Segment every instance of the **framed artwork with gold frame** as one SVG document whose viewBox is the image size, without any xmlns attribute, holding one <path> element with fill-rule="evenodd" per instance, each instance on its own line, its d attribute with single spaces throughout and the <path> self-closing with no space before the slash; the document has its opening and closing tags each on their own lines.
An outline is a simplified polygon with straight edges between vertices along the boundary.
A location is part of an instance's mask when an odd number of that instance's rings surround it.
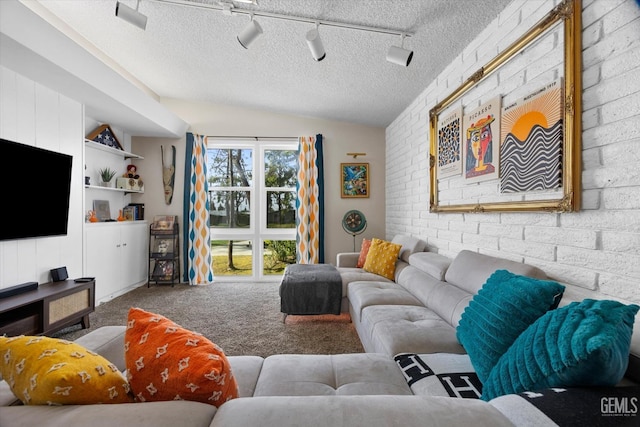
<svg viewBox="0 0 640 427">
<path fill-rule="evenodd" d="M 341 193 L 341 198 L 368 198 L 370 194 L 369 163 L 341 163 L 340 171 Z"/>
<path fill-rule="evenodd" d="M 564 0 L 542 18 L 522 36 L 505 48 L 430 110 L 430 212 L 506 212 L 529 211 L 570 212 L 580 210 L 581 182 L 581 96 L 582 92 L 581 35 L 581 0 Z M 453 141 L 465 151 L 457 153 L 450 143 L 452 137 L 444 133 L 454 111 L 462 111 L 462 125 L 458 139 Z M 465 171 L 442 174 L 443 153 L 451 158 L 451 153 L 465 157 Z M 541 107 L 533 101 L 543 95 L 554 101 L 554 105 Z M 520 161 L 522 153 L 534 153 L 534 159 L 527 163 Z M 523 106 L 538 108 L 537 115 L 526 114 Z M 482 146 L 480 142 L 493 143 L 492 149 Z M 489 112 L 487 105 L 498 107 Z M 480 158 L 488 152 L 493 153 L 486 158 Z M 546 151 L 543 155 L 539 152 L 542 146 Z M 528 149 L 523 148 L 525 143 L 531 144 Z M 490 162 L 491 173 L 487 169 Z"/>
</svg>

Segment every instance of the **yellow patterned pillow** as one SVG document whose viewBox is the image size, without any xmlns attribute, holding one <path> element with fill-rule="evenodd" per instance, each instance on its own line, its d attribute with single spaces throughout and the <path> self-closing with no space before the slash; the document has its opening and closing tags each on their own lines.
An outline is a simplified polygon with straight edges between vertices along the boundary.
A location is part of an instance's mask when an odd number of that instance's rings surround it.
<svg viewBox="0 0 640 427">
<path fill-rule="evenodd" d="M 401 245 L 375 238 L 373 238 L 366 259 L 363 270 L 380 275 L 394 281 L 395 266 L 401 247 Z"/>
<path fill-rule="evenodd" d="M 73 342 L 42 336 L 18 336 L 16 337 L 0 337 L 0 371 L 14 393 L 24 404 L 37 405 L 87 404 L 104 403 L 125 403 L 134 401 L 129 392 L 129 386 L 125 378 L 114 365 L 101 356 Z"/>
<path fill-rule="evenodd" d="M 238 387 L 229 362 L 221 348 L 203 336 L 181 327 L 166 317 L 136 308 L 129 309 L 127 329 L 125 333 L 125 359 L 130 386 L 138 401 L 156 401 L 185 400 L 202 402 L 218 407 L 228 400 L 238 397 Z"/>
</svg>

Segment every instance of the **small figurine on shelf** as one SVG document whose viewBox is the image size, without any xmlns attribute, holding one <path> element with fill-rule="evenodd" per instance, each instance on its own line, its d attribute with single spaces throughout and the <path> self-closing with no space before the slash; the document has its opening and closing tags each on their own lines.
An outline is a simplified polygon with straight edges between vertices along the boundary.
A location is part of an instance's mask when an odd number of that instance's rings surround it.
<svg viewBox="0 0 640 427">
<path fill-rule="evenodd" d="M 128 178 L 139 179 L 140 177 L 137 173 L 137 168 L 135 165 L 131 164 L 127 166 L 127 170 L 123 175 L 123 177 Z"/>
</svg>

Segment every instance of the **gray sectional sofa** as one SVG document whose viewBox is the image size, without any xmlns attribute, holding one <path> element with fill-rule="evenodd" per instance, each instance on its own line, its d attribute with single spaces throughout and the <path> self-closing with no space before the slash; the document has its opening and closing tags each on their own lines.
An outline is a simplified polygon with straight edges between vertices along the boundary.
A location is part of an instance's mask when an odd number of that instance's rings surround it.
<svg viewBox="0 0 640 427">
<path fill-rule="evenodd" d="M 489 401 L 463 398 L 478 385 L 468 379 L 473 368 L 465 351 L 456 338 L 456 328 L 466 307 L 491 274 L 497 269 L 506 269 L 516 274 L 543 279 L 547 276 L 537 267 L 462 250 L 453 260 L 426 251 L 424 241 L 406 236 L 397 236 L 394 241 L 402 245 L 393 281 L 356 268 L 358 253 L 338 254 L 337 266 L 343 280 L 343 310 L 348 310 L 366 353 L 339 355 L 276 355 L 265 358 L 254 356 L 230 356 L 229 361 L 238 384 L 240 397 L 226 402 L 219 408 L 201 403 L 181 401 L 108 405 L 71 405 L 59 407 L 15 405 L 15 399 L 5 383 L 0 383 L 0 426 L 103 426 L 122 425 L 151 426 L 347 426 L 451 426 L 455 425 L 494 426 L 532 425 L 540 426 L 592 424 L 595 418 L 603 423 L 638 422 L 636 415 L 630 414 L 623 418 L 602 416 L 601 396 L 628 401 L 638 396 L 640 337 L 637 317 L 632 340 L 628 377 L 620 384 L 632 387 L 611 387 L 604 391 L 597 389 L 545 390 L 537 392 L 502 396 Z M 101 328 L 77 340 L 79 344 L 94 350 L 124 371 L 124 325 Z M 568 287 L 563 298 L 579 299 L 595 295 Z M 538 401 L 554 402 L 552 411 Z M 454 384 L 462 378 L 464 384 Z"/>
</svg>

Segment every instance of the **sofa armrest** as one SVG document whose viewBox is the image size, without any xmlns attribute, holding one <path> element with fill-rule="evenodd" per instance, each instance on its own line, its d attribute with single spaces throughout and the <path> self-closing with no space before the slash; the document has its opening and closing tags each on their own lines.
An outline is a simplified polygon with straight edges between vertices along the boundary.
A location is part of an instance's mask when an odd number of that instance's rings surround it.
<svg viewBox="0 0 640 427">
<path fill-rule="evenodd" d="M 357 262 L 359 257 L 359 252 L 349 252 L 345 253 L 338 253 L 336 260 L 336 267 L 349 267 L 354 268 L 357 266 Z"/>
</svg>

